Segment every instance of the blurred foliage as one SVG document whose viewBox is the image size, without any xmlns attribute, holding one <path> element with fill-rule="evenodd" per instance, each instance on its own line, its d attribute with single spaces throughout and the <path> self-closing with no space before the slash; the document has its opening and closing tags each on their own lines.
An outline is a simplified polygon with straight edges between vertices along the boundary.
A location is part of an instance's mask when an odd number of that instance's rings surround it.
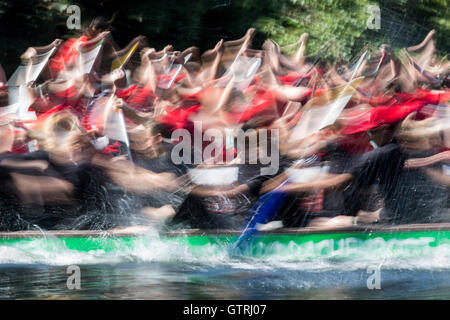
<svg viewBox="0 0 450 320">
<path fill-rule="evenodd" d="M 446 54 L 449 48 L 450 20 L 447 0 L 382 0 L 378 1 L 370 0 L 326 0 L 322 1 L 304 0 L 286 0 L 277 2 L 271 13 L 261 17 L 255 23 L 256 27 L 283 46 L 295 42 L 302 33 L 306 32 L 310 35 L 309 54 L 316 52 L 328 41 L 329 45 L 321 56 L 333 61 L 340 60 L 348 60 L 363 47 L 368 43 L 376 47 L 383 43 L 388 44 L 395 48 L 405 47 L 421 42 L 431 29 L 437 29 L 437 42 L 442 54 Z M 372 5 L 380 7 L 380 30 L 367 29 L 367 22 L 371 20 L 368 8 Z M 256 6 L 259 0 L 246 0 L 251 5 Z"/>
<path fill-rule="evenodd" d="M 48 44 L 58 37 L 63 39 L 81 34 L 81 31 L 67 30 L 66 21 L 69 16 L 66 11 L 70 4 L 80 5 L 82 23 L 87 24 L 95 16 L 102 15 L 109 19 L 117 12 L 113 25 L 113 37 L 122 47 L 137 35 L 146 35 L 150 45 L 158 50 L 171 43 L 178 50 L 194 45 L 204 50 L 212 47 L 221 38 L 228 40 L 240 38 L 249 27 L 256 27 L 258 31 L 252 47 L 258 48 L 266 38 L 272 38 L 283 46 L 295 42 L 303 32 L 308 32 L 310 36 L 309 54 L 313 53 L 329 41 L 330 45 L 321 55 L 331 61 L 348 60 L 368 42 L 376 46 L 384 42 L 395 47 L 407 46 L 420 42 L 433 27 L 437 30 L 438 47 L 445 55 L 449 48 L 448 40 L 450 28 L 448 0 L 197 0 L 193 1 L 159 0 L 110 0 L 0 0 L 0 62 L 9 76 L 19 62 L 19 56 L 30 46 L 39 46 Z M 381 12 L 381 30 L 370 30 L 366 27 L 369 16 L 366 8 L 370 5 L 379 5 Z"/>
<path fill-rule="evenodd" d="M 305 32 L 310 35 L 309 53 L 318 51 L 323 44 L 328 43 L 329 45 L 325 51 L 320 55 L 326 59 L 350 59 L 352 54 L 352 50 L 356 47 L 360 48 L 364 46 L 363 39 L 363 35 L 369 15 L 366 11 L 367 7 L 374 2 L 365 0 L 316 1 L 306 0 L 286 0 L 278 9 L 274 10 L 272 14 L 258 19 L 255 26 L 283 46 L 297 41 L 300 35 Z"/>
</svg>

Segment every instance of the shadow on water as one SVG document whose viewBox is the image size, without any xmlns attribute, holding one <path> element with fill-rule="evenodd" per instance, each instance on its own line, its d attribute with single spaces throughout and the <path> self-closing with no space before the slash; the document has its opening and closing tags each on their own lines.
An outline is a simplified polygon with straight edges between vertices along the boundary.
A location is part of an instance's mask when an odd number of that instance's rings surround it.
<svg viewBox="0 0 450 320">
<path fill-rule="evenodd" d="M 178 265 L 163 263 L 123 263 L 115 265 L 81 265 L 81 290 L 69 290 L 66 283 L 68 276 L 66 266 L 27 265 L 1 265 L 0 270 L 0 299 L 7 299 L 450 299 L 450 271 L 400 270 L 381 270 L 381 289 L 368 290 L 367 285 L 368 274 L 366 270 L 313 272 L 309 271 L 276 269 L 260 270 L 249 270 L 230 267 L 216 268 L 194 265 Z"/>
</svg>

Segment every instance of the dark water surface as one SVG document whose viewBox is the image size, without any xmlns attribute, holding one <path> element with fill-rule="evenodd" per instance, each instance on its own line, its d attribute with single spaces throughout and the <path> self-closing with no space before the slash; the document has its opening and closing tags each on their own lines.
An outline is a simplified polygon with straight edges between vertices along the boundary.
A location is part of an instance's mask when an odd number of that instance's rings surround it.
<svg viewBox="0 0 450 320">
<path fill-rule="evenodd" d="M 159 263 L 122 263 L 115 265 L 81 265 L 81 289 L 68 290 L 67 285 L 67 267 L 42 265 L 1 265 L 0 270 L 0 299 L 7 299 L 450 299 L 450 271 L 402 270 L 381 270 L 381 289 L 368 290 L 367 279 L 370 275 L 366 270 L 317 272 L 296 270 L 253 270 L 234 268 L 215 268 L 190 265 L 175 265 Z"/>
</svg>

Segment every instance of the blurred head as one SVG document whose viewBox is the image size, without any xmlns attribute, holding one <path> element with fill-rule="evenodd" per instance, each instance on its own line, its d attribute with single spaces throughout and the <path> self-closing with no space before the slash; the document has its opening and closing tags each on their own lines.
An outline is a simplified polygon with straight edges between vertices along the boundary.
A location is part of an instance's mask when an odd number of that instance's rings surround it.
<svg viewBox="0 0 450 320">
<path fill-rule="evenodd" d="M 95 18 L 94 18 L 86 29 L 85 34 L 90 37 L 93 38 L 101 33 L 105 31 L 109 31 L 111 28 L 111 21 L 106 20 L 106 18 L 100 16 Z"/>
<path fill-rule="evenodd" d="M 9 102 L 8 104 L 9 93 L 8 88 L 6 85 L 1 85 L 0 83 L 0 108 L 3 107 L 8 106 Z"/>
<path fill-rule="evenodd" d="M 135 152 L 147 158 L 152 158 L 161 156 L 166 151 L 164 141 L 171 138 L 171 132 L 170 128 L 166 125 L 155 121 L 151 121 L 144 124 L 142 124 L 128 131 L 130 142 L 130 148 Z"/>
<path fill-rule="evenodd" d="M 41 123 L 31 135 L 39 141 L 40 148 L 52 154 L 72 159 L 75 156 L 79 157 L 86 154 L 86 150 L 90 144 L 88 139 L 80 125 L 77 117 L 69 111 L 63 111 L 52 114 Z"/>
<path fill-rule="evenodd" d="M 0 154 L 11 152 L 14 142 L 15 138 L 14 129 L 12 125 L 8 122 L 7 121 L 3 122 L 0 121 Z"/>
<path fill-rule="evenodd" d="M 6 84 L 7 78 L 2 66 L 1 65 L 0 63 L 0 83 L 3 83 L 3 85 Z"/>
<path fill-rule="evenodd" d="M 395 132 L 395 136 L 405 151 L 413 153 L 416 152 L 426 151 L 444 145 L 441 137 L 442 129 L 442 124 L 438 119 L 433 117 L 422 120 L 413 120 L 414 114 L 411 114 L 400 124 Z"/>
<path fill-rule="evenodd" d="M 0 107 L 9 105 L 8 104 L 8 91 L 7 80 L 6 75 L 0 63 Z"/>
</svg>

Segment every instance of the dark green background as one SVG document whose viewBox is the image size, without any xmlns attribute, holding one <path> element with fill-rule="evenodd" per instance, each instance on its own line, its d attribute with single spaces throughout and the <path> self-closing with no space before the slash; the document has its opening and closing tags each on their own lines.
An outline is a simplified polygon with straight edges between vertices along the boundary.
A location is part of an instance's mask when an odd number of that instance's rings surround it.
<svg viewBox="0 0 450 320">
<path fill-rule="evenodd" d="M 397 48 L 418 43 L 434 27 L 437 31 L 438 47 L 442 56 L 448 53 L 449 45 L 450 18 L 447 0 L 394 0 L 390 1 L 346 0 L 205 0 L 180 1 L 170 0 L 156 1 L 116 0 L 106 1 L 84 0 L 0 0 L 0 62 L 9 76 L 19 64 L 19 56 L 29 46 L 47 45 L 56 38 L 67 38 L 78 34 L 66 28 L 67 13 L 66 9 L 69 4 L 76 4 L 80 6 L 82 23 L 88 23 L 93 16 L 102 15 L 109 19 L 117 10 L 117 16 L 113 24 L 113 37 L 122 46 L 138 34 L 147 36 L 150 46 L 159 50 L 167 44 L 172 44 L 178 50 L 194 45 L 204 50 L 210 48 L 220 39 L 230 40 L 241 37 L 249 27 L 256 27 L 258 31 L 252 47 L 258 48 L 263 40 L 269 37 L 284 45 L 294 42 L 302 32 L 310 33 L 309 53 L 314 52 L 328 40 L 332 44 L 325 54 L 325 58 L 333 62 L 349 59 L 367 43 L 375 45 L 387 43 Z M 368 18 L 367 7 L 372 4 L 378 4 L 381 9 L 381 30 L 368 30 L 365 25 Z"/>
</svg>

